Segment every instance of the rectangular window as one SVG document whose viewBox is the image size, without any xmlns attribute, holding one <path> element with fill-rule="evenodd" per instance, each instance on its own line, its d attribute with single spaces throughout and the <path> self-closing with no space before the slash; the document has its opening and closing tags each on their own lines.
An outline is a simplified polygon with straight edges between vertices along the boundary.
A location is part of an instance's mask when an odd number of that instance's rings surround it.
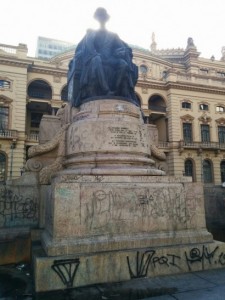
<svg viewBox="0 0 225 300">
<path fill-rule="evenodd" d="M 0 89 L 10 89 L 10 82 L 6 80 L 0 80 Z"/>
<path fill-rule="evenodd" d="M 191 109 L 191 103 L 187 102 L 182 102 L 182 108 L 189 109 Z"/>
<path fill-rule="evenodd" d="M 0 130 L 4 129 L 8 129 L 9 117 L 9 108 L 5 107 L 0 107 Z"/>
<path fill-rule="evenodd" d="M 217 106 L 216 109 L 217 112 L 225 112 L 225 107 L 221 106 Z"/>
<path fill-rule="evenodd" d="M 39 127 L 41 120 L 41 119 L 43 115 L 42 113 L 31 113 L 31 125 L 29 125 L 33 128 L 39 128 Z"/>
<path fill-rule="evenodd" d="M 183 138 L 185 143 L 191 143 L 192 141 L 192 124 L 188 123 L 183 123 Z"/>
<path fill-rule="evenodd" d="M 207 75 L 208 73 L 208 69 L 200 69 L 200 74 L 203 75 Z"/>
<path fill-rule="evenodd" d="M 201 127 L 201 139 L 203 143 L 207 143 L 210 142 L 210 130 L 209 125 L 202 124 Z"/>
<path fill-rule="evenodd" d="M 225 77 L 225 73 L 223 72 L 217 72 L 217 75 L 220 77 L 224 78 Z"/>
<path fill-rule="evenodd" d="M 218 135 L 219 143 L 224 144 L 225 144 L 225 126 L 218 126 Z"/>
<path fill-rule="evenodd" d="M 203 110 L 208 111 L 208 105 L 206 104 L 200 104 L 199 107 L 200 110 Z"/>
</svg>

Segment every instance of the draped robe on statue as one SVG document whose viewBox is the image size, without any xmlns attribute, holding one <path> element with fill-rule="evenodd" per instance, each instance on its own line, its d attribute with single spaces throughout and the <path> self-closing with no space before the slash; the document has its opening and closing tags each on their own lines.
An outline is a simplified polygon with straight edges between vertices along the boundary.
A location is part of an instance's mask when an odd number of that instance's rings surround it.
<svg viewBox="0 0 225 300">
<path fill-rule="evenodd" d="M 137 66 L 132 61 L 132 49 L 124 42 L 117 35 L 106 30 L 88 30 L 88 32 L 78 45 L 75 52 L 75 55 L 69 66 L 68 78 L 69 100 L 72 106 L 79 107 L 82 103 L 106 96 L 108 98 L 112 98 L 117 96 L 122 97 L 127 101 L 131 102 L 138 106 L 139 104 L 134 91 L 134 87 L 137 81 L 138 73 Z"/>
</svg>

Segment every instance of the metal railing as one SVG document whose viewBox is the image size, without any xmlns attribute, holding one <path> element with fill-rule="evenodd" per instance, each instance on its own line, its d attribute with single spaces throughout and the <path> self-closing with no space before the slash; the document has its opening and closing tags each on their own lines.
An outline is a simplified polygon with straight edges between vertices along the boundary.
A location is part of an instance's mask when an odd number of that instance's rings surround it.
<svg viewBox="0 0 225 300">
<path fill-rule="evenodd" d="M 2 50 L 8 53 L 12 54 L 16 54 L 17 48 L 17 46 L 11 46 L 4 44 L 0 44 L 0 50 Z"/>
</svg>

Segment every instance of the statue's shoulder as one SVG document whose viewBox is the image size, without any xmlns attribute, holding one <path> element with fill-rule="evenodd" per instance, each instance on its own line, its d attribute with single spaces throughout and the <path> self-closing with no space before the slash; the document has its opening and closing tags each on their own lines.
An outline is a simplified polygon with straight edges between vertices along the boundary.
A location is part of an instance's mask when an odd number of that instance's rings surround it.
<svg viewBox="0 0 225 300">
<path fill-rule="evenodd" d="M 96 35 L 96 32 L 98 31 L 91 29 L 87 29 L 86 34 L 86 36 L 92 36 Z"/>
</svg>

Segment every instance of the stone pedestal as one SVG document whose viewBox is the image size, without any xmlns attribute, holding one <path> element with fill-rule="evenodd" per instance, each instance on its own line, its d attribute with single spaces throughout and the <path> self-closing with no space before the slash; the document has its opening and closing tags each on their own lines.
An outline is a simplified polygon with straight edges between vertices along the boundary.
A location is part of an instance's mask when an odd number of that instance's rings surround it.
<svg viewBox="0 0 225 300">
<path fill-rule="evenodd" d="M 49 201 L 45 231 L 42 239 L 44 248 L 48 256 L 67 255 L 108 251 L 113 251 L 170 245 L 175 245 L 204 242 L 212 242 L 212 236 L 205 230 L 205 216 L 203 202 L 203 193 L 202 186 L 196 183 L 190 183 L 188 178 L 140 176 L 99 176 L 75 175 L 69 170 L 58 176 L 52 182 L 52 197 Z"/>
<path fill-rule="evenodd" d="M 190 182 L 190 178 L 184 177 L 179 178 L 162 176 L 164 172 L 154 167 L 154 161 L 151 156 L 151 141 L 146 126 L 143 122 L 139 108 L 127 102 L 118 100 L 98 100 L 82 105 L 77 113 L 73 115 L 73 121 L 68 128 L 66 140 L 66 156 L 64 162 L 65 169 L 54 176 L 52 180 L 51 191 L 47 200 L 46 223 L 42 239 L 43 250 L 34 252 L 35 280 L 36 291 L 44 291 L 105 282 L 114 282 L 147 276 L 200 270 L 205 267 L 205 259 L 208 267 L 223 266 L 225 245 L 213 244 L 212 235 L 205 229 L 205 218 L 203 192 L 202 185 Z"/>
<path fill-rule="evenodd" d="M 119 100 L 114 100 L 110 99 L 106 100 L 101 99 L 81 105 L 79 112 L 73 116 L 73 122 L 68 129 L 67 138 L 67 156 L 64 164 L 67 169 L 73 169 L 73 174 L 118 175 L 166 175 L 163 171 L 154 168 L 154 161 L 151 157 L 151 152 L 148 128 L 143 122 L 140 109 L 131 103 Z"/>
</svg>

